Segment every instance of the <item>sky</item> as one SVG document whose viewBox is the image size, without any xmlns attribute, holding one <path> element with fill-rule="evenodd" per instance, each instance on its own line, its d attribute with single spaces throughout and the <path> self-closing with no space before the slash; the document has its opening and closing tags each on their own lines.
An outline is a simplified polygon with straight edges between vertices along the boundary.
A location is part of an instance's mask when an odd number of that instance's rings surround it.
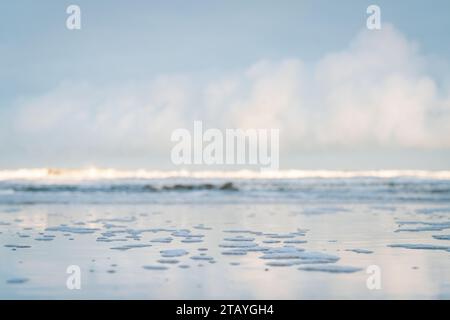
<svg viewBox="0 0 450 320">
<path fill-rule="evenodd" d="M 450 25 L 448 1 L 258 1 L 120 1 L 38 1 L 20 0 L 0 3 L 0 169 L 31 167 L 79 167 L 90 166 L 128 168 L 173 169 L 170 159 L 171 133 L 178 128 L 193 128 L 193 120 L 201 120 L 207 128 L 280 128 L 280 166 L 284 169 L 450 169 Z M 81 30 L 68 30 L 66 9 L 71 3 L 81 7 Z M 368 30 L 366 9 L 372 3 L 381 8 L 381 30 Z"/>
</svg>

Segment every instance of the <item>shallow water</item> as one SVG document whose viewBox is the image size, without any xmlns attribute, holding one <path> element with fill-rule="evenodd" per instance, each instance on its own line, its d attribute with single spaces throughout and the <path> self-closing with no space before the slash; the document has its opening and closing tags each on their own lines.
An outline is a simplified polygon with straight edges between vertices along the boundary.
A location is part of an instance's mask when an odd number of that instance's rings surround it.
<svg viewBox="0 0 450 320">
<path fill-rule="evenodd" d="M 450 216 L 447 203 L 393 202 L 383 206 L 360 202 L 336 203 L 325 208 L 322 203 L 283 203 L 241 203 L 235 204 L 207 203 L 159 204 L 40 204 L 0 205 L 0 299 L 27 298 L 35 299 L 50 298 L 118 298 L 156 299 L 171 298 L 194 299 L 207 298 L 274 299 L 358 298 L 363 299 L 450 298 L 450 242 L 445 236 L 450 232 Z M 77 264 L 81 270 L 81 290 L 68 290 L 66 267 Z M 370 265 L 378 265 L 381 271 L 381 290 L 369 290 L 366 284 L 369 275 L 365 272 Z"/>
<path fill-rule="evenodd" d="M 203 177 L 154 178 L 143 176 L 91 179 L 91 174 L 71 180 L 58 172 L 56 176 L 44 172 L 42 177 L 30 179 L 14 174 L 0 175 L 0 299 L 24 298 L 39 299 L 73 298 L 200 299 L 232 298 L 237 299 L 314 299 L 318 298 L 403 299 L 450 299 L 450 173 L 417 172 L 406 175 L 397 172 L 339 173 L 301 173 L 302 177 L 277 178 Z M 81 290 L 68 290 L 66 283 L 70 275 L 66 271 L 69 266 L 78 266 L 81 272 Z M 381 273 L 381 289 L 371 290 L 367 284 L 374 265 Z"/>
</svg>

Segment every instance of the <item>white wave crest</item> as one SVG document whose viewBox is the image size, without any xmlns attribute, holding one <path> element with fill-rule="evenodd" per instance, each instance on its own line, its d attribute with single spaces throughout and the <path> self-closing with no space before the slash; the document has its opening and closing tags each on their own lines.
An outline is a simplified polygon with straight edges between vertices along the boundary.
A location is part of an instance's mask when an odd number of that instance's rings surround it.
<svg viewBox="0 0 450 320">
<path fill-rule="evenodd" d="M 316 170 L 290 170 L 268 171 L 261 172 L 248 170 L 226 171 L 189 171 L 185 170 L 171 171 L 146 170 L 142 169 L 136 170 L 126 170 L 94 168 L 80 169 L 63 169 L 42 168 L 38 169 L 0 170 L 0 181 L 15 180 L 55 180 L 60 181 L 69 180 L 73 181 L 92 180 L 137 179 L 155 179 L 178 178 L 211 179 L 286 179 L 319 178 L 337 179 L 342 178 L 404 178 L 435 179 L 444 180 L 450 179 L 450 171 L 405 170 L 380 170 L 358 171 Z"/>
</svg>

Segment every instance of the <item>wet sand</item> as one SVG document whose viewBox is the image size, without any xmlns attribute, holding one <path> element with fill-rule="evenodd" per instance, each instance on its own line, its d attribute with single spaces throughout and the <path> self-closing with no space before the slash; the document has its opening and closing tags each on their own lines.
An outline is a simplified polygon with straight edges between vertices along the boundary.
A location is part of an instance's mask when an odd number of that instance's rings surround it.
<svg viewBox="0 0 450 320">
<path fill-rule="evenodd" d="M 320 299 L 342 298 L 367 299 L 450 299 L 450 207 L 441 205 L 407 204 L 389 206 L 365 204 L 332 206 L 307 204 L 193 204 L 171 205 L 41 205 L 0 206 L 0 299 L 107 299 L 167 299 Z M 68 275 L 65 270 L 71 265 L 78 265 L 81 271 L 81 290 L 69 290 L 66 286 Z M 368 277 L 367 268 L 372 265 L 380 266 L 381 273 L 381 290 L 369 290 L 366 284 Z"/>
</svg>

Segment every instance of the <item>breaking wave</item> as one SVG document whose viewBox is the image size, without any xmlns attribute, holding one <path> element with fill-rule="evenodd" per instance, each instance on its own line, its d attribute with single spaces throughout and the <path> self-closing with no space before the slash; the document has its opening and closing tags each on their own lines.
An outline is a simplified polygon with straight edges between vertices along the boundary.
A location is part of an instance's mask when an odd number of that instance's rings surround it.
<svg viewBox="0 0 450 320">
<path fill-rule="evenodd" d="M 147 171 L 143 170 L 125 171 L 110 169 L 63 170 L 55 169 L 21 169 L 23 170 L 0 171 L 0 204 L 41 203 L 153 203 L 195 202 L 206 203 L 221 201 L 226 203 L 249 202 L 349 202 L 381 202 L 385 203 L 404 201 L 450 203 L 450 172 L 446 171 L 300 171 L 296 170 L 272 172 L 238 171 Z"/>
<path fill-rule="evenodd" d="M 281 179 L 324 178 L 396 178 L 405 177 L 425 179 L 439 179 L 450 180 L 450 171 L 403 170 L 386 170 L 352 171 L 326 170 L 295 170 L 261 171 L 242 170 L 230 171 L 194 171 L 180 170 L 176 171 L 126 170 L 92 168 L 84 169 L 64 169 L 43 168 L 39 169 L 0 170 L 0 181 L 11 180 L 72 180 L 76 181 L 85 180 L 103 180 L 126 179 L 156 179 L 179 178 L 208 179 Z"/>
</svg>

